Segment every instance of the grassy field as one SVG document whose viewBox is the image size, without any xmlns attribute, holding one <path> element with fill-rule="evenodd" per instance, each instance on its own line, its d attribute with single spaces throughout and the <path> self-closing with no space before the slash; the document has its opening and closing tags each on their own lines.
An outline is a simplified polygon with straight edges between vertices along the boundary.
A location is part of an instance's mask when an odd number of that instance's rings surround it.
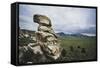
<svg viewBox="0 0 100 68">
<path fill-rule="evenodd" d="M 64 56 L 61 58 L 57 60 L 57 62 L 60 61 L 66 61 L 64 62 L 70 61 L 74 61 L 89 60 L 96 60 L 97 56 L 96 58 L 96 37 L 81 36 L 60 36 L 59 39 L 61 43 L 61 47 L 65 48 L 64 49 Z M 26 31 L 24 30 L 20 33 L 19 40 L 19 46 L 24 47 L 22 46 L 26 46 L 30 43 L 34 43 L 36 41 L 32 40 L 34 36 L 34 32 L 30 31 Z M 29 35 L 29 37 L 26 37 L 25 34 Z"/>
<path fill-rule="evenodd" d="M 61 42 L 61 46 L 66 50 L 66 54 L 64 58 L 65 61 L 73 61 L 86 60 L 95 60 L 96 58 L 96 38 L 94 37 L 81 37 L 70 36 L 66 37 L 62 37 L 60 38 Z"/>
</svg>

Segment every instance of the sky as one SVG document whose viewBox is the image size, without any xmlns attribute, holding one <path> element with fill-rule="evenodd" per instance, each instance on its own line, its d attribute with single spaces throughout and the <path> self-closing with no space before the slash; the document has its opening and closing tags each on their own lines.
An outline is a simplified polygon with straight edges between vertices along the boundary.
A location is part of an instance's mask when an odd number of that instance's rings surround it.
<svg viewBox="0 0 100 68">
<path fill-rule="evenodd" d="M 63 32 L 67 34 L 78 33 L 86 34 L 95 35 L 96 33 L 96 9 L 92 8 L 86 8 L 70 7 L 64 7 L 50 6 L 46 6 L 34 5 L 30 5 L 20 4 L 19 9 L 19 25 L 21 29 L 25 29 L 35 31 L 37 31 L 38 24 L 34 23 L 33 18 L 34 15 L 37 14 L 44 15 L 50 18 L 50 19 L 52 23 L 52 27 L 56 33 L 61 32 Z"/>
</svg>

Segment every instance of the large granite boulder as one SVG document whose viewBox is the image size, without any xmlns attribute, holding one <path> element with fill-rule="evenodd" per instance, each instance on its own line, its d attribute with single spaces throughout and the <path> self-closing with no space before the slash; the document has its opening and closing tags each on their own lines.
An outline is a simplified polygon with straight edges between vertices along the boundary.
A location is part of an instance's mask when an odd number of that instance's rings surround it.
<svg viewBox="0 0 100 68">
<path fill-rule="evenodd" d="M 64 58 L 61 56 L 65 55 L 65 51 L 63 49 L 60 45 L 61 45 L 60 42 L 59 38 L 54 31 L 52 27 L 51 21 L 50 20 L 47 16 L 41 15 L 34 15 L 34 22 L 38 24 L 37 31 L 35 32 L 27 31 L 25 30 L 21 31 L 20 29 L 19 40 L 20 43 L 19 48 L 19 63 L 24 64 L 40 63 L 50 62 L 55 61 L 59 61 L 59 58 L 61 62 L 62 59 L 60 58 Z"/>
<path fill-rule="evenodd" d="M 49 58 L 54 60 L 58 59 L 61 55 L 62 47 L 61 49 L 60 43 L 58 37 L 55 33 L 53 29 L 52 28 L 51 20 L 46 16 L 42 15 L 36 15 L 38 14 L 34 15 L 34 22 L 39 24 L 38 29 L 36 33 L 36 36 L 37 44 L 40 45 L 40 46 L 46 57 L 50 57 Z"/>
</svg>

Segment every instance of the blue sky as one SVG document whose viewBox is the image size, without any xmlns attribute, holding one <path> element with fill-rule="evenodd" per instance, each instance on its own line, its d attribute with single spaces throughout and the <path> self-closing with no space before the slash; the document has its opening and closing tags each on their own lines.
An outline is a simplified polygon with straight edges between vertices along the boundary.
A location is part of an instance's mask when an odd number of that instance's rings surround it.
<svg viewBox="0 0 100 68">
<path fill-rule="evenodd" d="M 38 26 L 38 24 L 34 23 L 33 19 L 33 15 L 38 14 L 45 15 L 50 18 L 53 26 L 52 26 L 55 32 L 59 32 L 70 33 L 82 33 L 91 34 L 95 35 L 96 29 L 96 9 L 90 8 L 79 8 L 75 7 L 77 8 L 73 7 L 59 7 L 53 6 L 55 7 L 50 6 L 46 6 L 34 5 L 28 5 L 20 4 L 19 9 L 19 25 L 21 29 L 24 29 L 36 31 Z"/>
</svg>

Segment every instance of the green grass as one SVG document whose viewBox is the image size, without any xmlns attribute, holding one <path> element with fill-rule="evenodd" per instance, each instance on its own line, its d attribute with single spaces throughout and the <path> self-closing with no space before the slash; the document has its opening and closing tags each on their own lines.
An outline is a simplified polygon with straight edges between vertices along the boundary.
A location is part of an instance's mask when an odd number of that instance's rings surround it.
<svg viewBox="0 0 100 68">
<path fill-rule="evenodd" d="M 66 37 L 61 37 L 59 38 L 61 43 L 61 48 L 62 46 L 65 50 L 66 51 L 65 56 L 59 61 L 73 61 L 88 60 L 96 60 L 96 37 L 87 37 L 83 36 L 85 37 L 77 36 L 64 36 Z M 29 42 L 30 43 L 34 42 L 29 36 L 28 38 L 22 37 L 24 38 L 20 38 L 19 41 L 19 45 L 22 46 L 27 46 Z"/>
<path fill-rule="evenodd" d="M 71 37 L 73 36 L 70 36 L 66 37 L 62 37 L 60 38 L 61 42 L 61 46 L 66 50 L 66 56 L 64 57 L 67 59 L 63 59 L 67 61 L 72 61 L 85 60 L 92 60 L 96 59 L 96 38 L 94 37 L 73 37 L 75 36 Z"/>
</svg>

